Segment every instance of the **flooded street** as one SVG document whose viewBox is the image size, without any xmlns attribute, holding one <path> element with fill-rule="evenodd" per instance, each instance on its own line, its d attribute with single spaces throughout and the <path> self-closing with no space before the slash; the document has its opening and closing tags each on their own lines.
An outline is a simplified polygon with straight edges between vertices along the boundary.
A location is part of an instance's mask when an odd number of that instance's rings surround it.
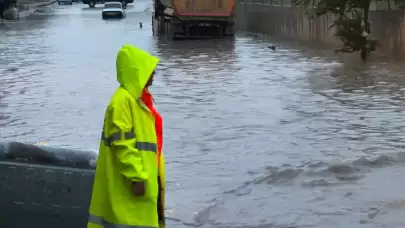
<svg viewBox="0 0 405 228">
<path fill-rule="evenodd" d="M 161 60 L 152 90 L 159 110 L 164 116 L 165 131 L 164 148 L 167 164 L 168 186 L 167 209 L 169 228 L 203 227 L 208 228 L 294 228 L 340 228 L 344 227 L 391 228 L 405 228 L 405 109 L 404 105 L 405 77 L 402 73 L 395 73 L 382 63 L 355 67 L 342 64 L 335 57 L 298 48 L 286 43 L 278 43 L 276 52 L 268 49 L 269 41 L 258 37 L 239 35 L 235 39 L 194 41 L 163 41 L 151 36 L 151 1 L 140 0 L 127 7 L 127 18 L 121 21 L 105 21 L 101 19 L 100 5 L 95 9 L 89 9 L 87 5 L 53 6 L 43 12 L 21 21 L 0 26 L 0 139 L 35 143 L 44 141 L 54 145 L 97 150 L 106 106 L 117 85 L 115 73 L 115 59 L 118 49 L 125 43 L 133 44 L 158 56 Z M 143 29 L 139 28 L 138 22 L 143 22 Z"/>
</svg>

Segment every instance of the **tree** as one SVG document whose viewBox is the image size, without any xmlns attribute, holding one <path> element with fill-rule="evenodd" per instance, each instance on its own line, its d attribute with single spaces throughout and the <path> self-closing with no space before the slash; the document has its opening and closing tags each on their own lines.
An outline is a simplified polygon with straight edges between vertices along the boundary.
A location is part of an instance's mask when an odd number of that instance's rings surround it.
<svg viewBox="0 0 405 228">
<path fill-rule="evenodd" d="M 0 15 L 1 23 L 3 24 L 4 17 L 3 16 L 4 12 L 9 8 L 10 4 L 9 5 L 9 0 L 0 0 Z"/>
<path fill-rule="evenodd" d="M 2 24 L 3 22 L 3 14 L 5 10 L 5 0 L 0 0 L 0 17 Z"/>
<path fill-rule="evenodd" d="M 361 59 L 365 61 L 367 58 L 370 52 L 374 51 L 378 45 L 378 41 L 370 38 L 371 30 L 371 25 L 369 21 L 369 9 L 372 0 L 291 0 L 292 5 L 296 7 L 302 7 L 307 9 L 307 13 L 310 19 L 313 19 L 326 14 L 333 14 L 336 18 L 330 26 L 330 28 L 335 28 L 335 36 L 343 42 L 343 47 L 335 51 L 337 52 L 347 53 L 360 52 L 361 54 Z M 405 9 L 405 0 L 393 0 L 399 9 Z M 383 0 L 388 2 L 389 0 Z"/>
</svg>

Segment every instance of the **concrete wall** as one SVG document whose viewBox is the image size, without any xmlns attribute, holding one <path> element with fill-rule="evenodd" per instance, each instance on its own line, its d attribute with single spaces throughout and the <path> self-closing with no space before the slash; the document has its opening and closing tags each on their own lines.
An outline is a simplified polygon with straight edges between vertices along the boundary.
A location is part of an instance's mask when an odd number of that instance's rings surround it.
<svg viewBox="0 0 405 228">
<path fill-rule="evenodd" d="M 309 20 L 305 13 L 305 9 L 291 7 L 288 0 L 239 0 L 236 7 L 236 20 L 238 29 L 252 32 L 268 34 L 268 35 L 288 38 L 297 40 L 317 42 L 334 46 L 340 46 L 342 43 L 333 36 L 333 29 L 329 29 L 329 25 L 333 22 L 333 15 L 327 15 L 314 20 Z M 381 42 L 381 47 L 374 53 L 376 54 L 399 60 L 405 60 L 405 24 L 403 18 L 400 13 L 389 10 L 380 3 L 372 5 L 372 9 L 383 9 L 381 10 L 373 10 L 370 16 L 370 20 L 372 24 L 372 36 Z"/>
</svg>

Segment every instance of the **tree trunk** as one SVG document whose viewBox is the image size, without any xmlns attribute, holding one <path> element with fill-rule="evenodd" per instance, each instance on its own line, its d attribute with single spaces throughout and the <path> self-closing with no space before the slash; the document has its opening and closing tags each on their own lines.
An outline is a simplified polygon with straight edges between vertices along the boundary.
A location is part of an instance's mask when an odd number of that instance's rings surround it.
<svg viewBox="0 0 405 228">
<path fill-rule="evenodd" d="M 369 35 L 370 31 L 370 25 L 368 21 L 369 21 L 369 13 L 370 1 L 366 1 L 366 3 L 364 6 L 363 11 L 363 15 L 364 31 L 368 33 Z M 363 46 L 361 49 L 361 59 L 364 61 L 366 61 L 368 57 L 367 42 L 367 36 L 364 36 L 363 39 Z"/>
</svg>

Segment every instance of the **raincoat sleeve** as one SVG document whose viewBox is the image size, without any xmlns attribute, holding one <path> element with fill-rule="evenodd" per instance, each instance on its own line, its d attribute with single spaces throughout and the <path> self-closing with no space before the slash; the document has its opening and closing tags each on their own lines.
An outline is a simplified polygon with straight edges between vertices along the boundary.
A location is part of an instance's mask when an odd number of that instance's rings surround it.
<svg viewBox="0 0 405 228">
<path fill-rule="evenodd" d="M 112 151 L 117 157 L 120 164 L 120 173 L 126 177 L 130 181 L 135 181 L 140 182 L 145 181 L 148 177 L 147 173 L 144 170 L 142 158 L 141 154 L 135 147 L 136 143 L 136 139 L 134 134 L 132 130 L 134 128 L 133 124 L 132 117 L 129 105 L 117 105 L 112 108 L 111 117 L 111 132 L 119 132 L 121 135 L 118 140 L 113 141 L 111 144 Z"/>
</svg>

